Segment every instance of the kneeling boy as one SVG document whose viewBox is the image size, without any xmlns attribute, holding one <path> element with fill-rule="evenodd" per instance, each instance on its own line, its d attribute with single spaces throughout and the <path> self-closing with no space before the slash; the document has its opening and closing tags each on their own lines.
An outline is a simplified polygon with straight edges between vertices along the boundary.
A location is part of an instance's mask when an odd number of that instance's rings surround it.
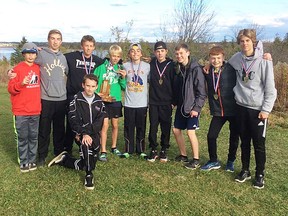
<svg viewBox="0 0 288 216">
<path fill-rule="evenodd" d="M 92 172 L 95 168 L 98 154 L 100 146 L 100 132 L 102 128 L 103 124 L 103 119 L 108 116 L 105 111 L 105 107 L 100 97 L 95 92 L 98 84 L 98 80 L 96 76 L 92 74 L 84 75 L 82 86 L 85 91 L 77 93 L 74 97 L 74 100 L 70 103 L 69 108 L 68 116 L 72 130 L 76 133 L 75 140 L 79 148 L 80 155 L 80 159 L 73 158 L 65 151 L 60 154 L 53 159 L 48 165 L 48 167 L 57 164 L 65 167 L 74 169 L 79 170 L 85 170 L 86 172 L 85 182 L 84 185 L 86 189 L 92 190 L 94 189 L 93 176 Z"/>
</svg>

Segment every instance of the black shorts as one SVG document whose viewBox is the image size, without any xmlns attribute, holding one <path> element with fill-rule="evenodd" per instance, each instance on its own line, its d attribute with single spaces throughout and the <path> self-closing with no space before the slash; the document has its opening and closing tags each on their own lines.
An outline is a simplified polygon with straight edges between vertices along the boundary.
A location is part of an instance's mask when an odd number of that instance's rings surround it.
<svg viewBox="0 0 288 216">
<path fill-rule="evenodd" d="M 122 111 L 122 103 L 120 102 L 113 102 L 111 103 L 107 102 L 109 103 L 104 103 L 105 105 L 105 109 L 107 113 L 109 119 L 122 117 L 123 116 Z"/>
</svg>

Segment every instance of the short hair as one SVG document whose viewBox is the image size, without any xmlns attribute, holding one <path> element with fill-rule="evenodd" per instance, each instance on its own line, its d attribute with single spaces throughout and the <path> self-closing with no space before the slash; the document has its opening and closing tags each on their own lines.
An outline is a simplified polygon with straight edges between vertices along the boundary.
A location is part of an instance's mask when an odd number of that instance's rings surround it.
<svg viewBox="0 0 288 216">
<path fill-rule="evenodd" d="M 98 80 L 97 76 L 96 76 L 93 74 L 86 74 L 83 78 L 82 84 L 83 83 L 84 85 L 87 79 L 94 80 L 98 85 Z"/>
<path fill-rule="evenodd" d="M 88 41 L 93 43 L 95 47 L 96 43 L 96 42 L 93 36 L 89 35 L 84 35 L 81 40 L 81 44 L 82 46 L 84 42 Z"/>
<path fill-rule="evenodd" d="M 237 38 L 237 43 L 240 44 L 241 37 L 244 36 L 245 36 L 251 39 L 254 45 L 256 45 L 256 30 L 254 29 L 243 29 L 239 31 Z"/>
<path fill-rule="evenodd" d="M 225 55 L 224 49 L 220 46 L 215 46 L 211 48 L 209 52 L 209 56 L 212 55 L 216 55 L 223 54 L 224 57 Z"/>
<path fill-rule="evenodd" d="M 59 34 L 61 37 L 61 41 L 62 39 L 62 33 L 59 31 L 61 30 L 53 29 L 49 31 L 48 36 L 48 41 L 50 37 L 52 34 Z"/>
<path fill-rule="evenodd" d="M 184 44 L 179 44 L 175 47 L 175 51 L 179 51 L 181 48 L 187 50 L 185 51 L 189 51 L 189 49 L 188 45 L 183 43 Z"/>
<path fill-rule="evenodd" d="M 120 53 L 118 54 L 122 55 L 122 48 L 118 45 L 114 44 L 116 45 L 111 45 L 109 49 L 109 55 L 111 55 L 113 53 Z"/>
</svg>

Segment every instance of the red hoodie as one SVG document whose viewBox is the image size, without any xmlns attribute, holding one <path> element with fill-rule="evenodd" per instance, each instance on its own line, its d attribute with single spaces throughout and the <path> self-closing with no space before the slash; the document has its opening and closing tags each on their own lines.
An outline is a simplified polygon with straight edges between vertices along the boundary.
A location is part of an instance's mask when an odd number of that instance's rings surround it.
<svg viewBox="0 0 288 216">
<path fill-rule="evenodd" d="M 23 61 L 14 67 L 14 72 L 17 73 L 17 76 L 9 81 L 8 87 L 8 91 L 11 95 L 12 111 L 14 115 L 39 115 L 41 111 L 40 85 L 40 69 L 38 65 L 34 64 L 30 66 Z M 29 84 L 25 85 L 21 85 L 22 82 L 26 75 L 30 78 Z"/>
</svg>

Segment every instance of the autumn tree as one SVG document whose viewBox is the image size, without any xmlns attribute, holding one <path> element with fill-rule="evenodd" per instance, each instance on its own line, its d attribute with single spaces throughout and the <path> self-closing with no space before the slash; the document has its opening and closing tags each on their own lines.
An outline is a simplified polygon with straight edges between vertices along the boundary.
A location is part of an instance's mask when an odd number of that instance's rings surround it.
<svg viewBox="0 0 288 216">
<path fill-rule="evenodd" d="M 176 40 L 187 43 L 192 42 L 209 42 L 212 38 L 213 18 L 214 20 L 215 15 L 214 11 L 210 11 L 208 5 L 207 0 L 180 0 L 178 4 L 177 3 L 174 12 L 173 18 L 174 22 L 173 25 L 176 32 Z"/>
<path fill-rule="evenodd" d="M 115 40 L 118 44 L 120 42 L 130 41 L 128 40 L 129 38 L 129 34 L 132 28 L 134 21 L 132 20 L 128 21 L 126 21 L 126 27 L 125 29 L 117 26 L 113 26 L 110 28 L 111 34 L 115 39 Z"/>
<path fill-rule="evenodd" d="M 235 37 L 235 41 L 237 41 L 237 37 L 240 30 L 245 29 L 255 29 L 256 33 L 256 37 L 257 39 L 261 39 L 263 38 L 265 33 L 265 29 L 264 26 L 254 23 L 248 23 L 241 25 L 237 25 L 231 26 L 231 28 L 230 29 L 233 36 L 234 39 Z"/>
</svg>

